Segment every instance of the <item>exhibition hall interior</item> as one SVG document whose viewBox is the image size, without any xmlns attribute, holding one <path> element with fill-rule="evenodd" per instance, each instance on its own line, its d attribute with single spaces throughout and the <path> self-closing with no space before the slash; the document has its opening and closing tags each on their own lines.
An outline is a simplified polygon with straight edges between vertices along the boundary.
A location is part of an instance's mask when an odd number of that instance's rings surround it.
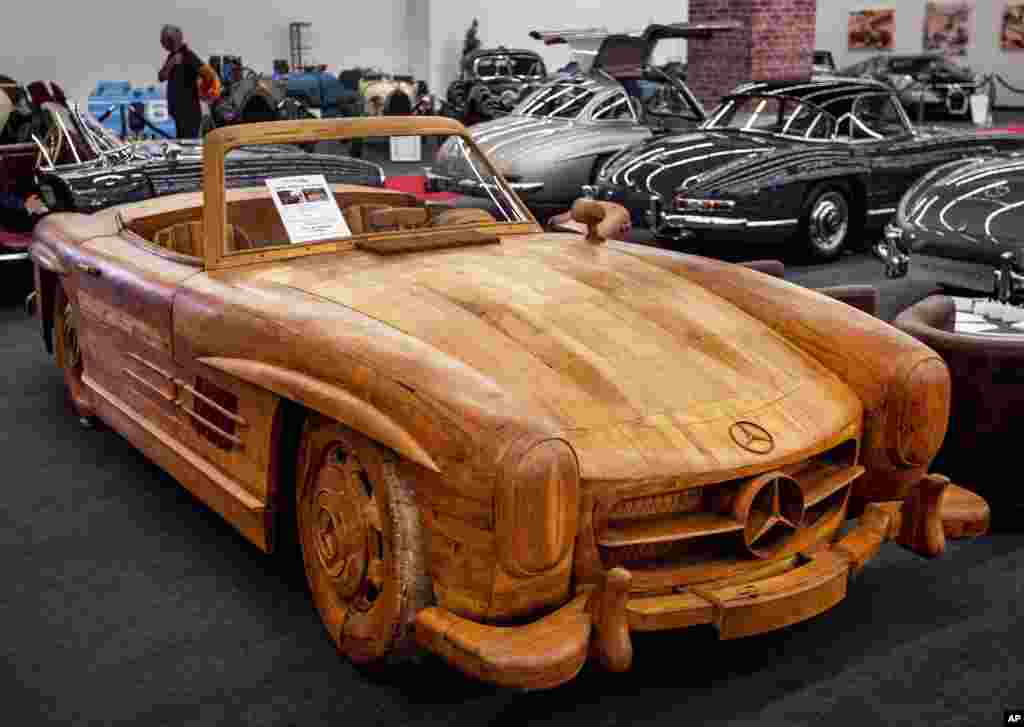
<svg viewBox="0 0 1024 727">
<path fill-rule="evenodd" d="M 590 724 L 609 725 L 982 725 L 1023 721 L 1024 494 L 1015 474 L 1024 409 L 1024 0 L 582 0 L 572 3 L 461 0 L 142 2 L 95 1 L 64 6 L 21 6 L 4 26 L 0 87 L 0 359 L 3 364 L 0 521 L 5 708 L 19 724 L 313 725 Z"/>
</svg>

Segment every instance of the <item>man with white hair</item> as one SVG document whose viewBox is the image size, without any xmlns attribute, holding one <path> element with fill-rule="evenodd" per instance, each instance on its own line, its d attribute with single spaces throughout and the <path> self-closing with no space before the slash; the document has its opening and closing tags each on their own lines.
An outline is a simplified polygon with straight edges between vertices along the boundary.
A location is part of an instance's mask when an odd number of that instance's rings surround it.
<svg viewBox="0 0 1024 727">
<path fill-rule="evenodd" d="M 201 78 L 210 83 L 218 81 L 212 68 L 202 62 L 184 41 L 181 29 L 173 25 L 163 25 L 160 36 L 160 43 L 169 54 L 157 77 L 162 82 L 167 82 L 167 97 L 169 113 L 175 121 L 178 138 L 198 138 L 201 126 L 202 113 L 200 104 L 198 82 Z"/>
</svg>

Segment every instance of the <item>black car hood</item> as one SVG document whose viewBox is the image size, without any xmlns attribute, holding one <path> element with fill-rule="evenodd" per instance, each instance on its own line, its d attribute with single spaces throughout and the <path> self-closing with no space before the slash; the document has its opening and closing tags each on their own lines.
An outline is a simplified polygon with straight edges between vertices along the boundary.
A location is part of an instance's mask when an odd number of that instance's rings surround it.
<svg viewBox="0 0 1024 727">
<path fill-rule="evenodd" d="M 154 155 L 111 167 L 99 165 L 84 165 L 71 171 L 51 171 L 41 176 L 50 184 L 63 187 L 70 196 L 63 204 L 74 210 L 90 212 L 110 206 L 157 196 L 202 190 L 203 158 L 184 147 L 182 156 L 177 161 Z M 234 150 L 225 161 L 225 185 L 230 188 L 262 186 L 268 177 L 308 174 L 323 174 L 329 183 L 343 183 L 370 186 L 383 186 L 381 167 L 370 162 L 340 155 L 307 153 L 290 147 L 270 146 L 263 151 Z"/>
<path fill-rule="evenodd" d="M 738 165 L 744 166 L 752 160 L 792 146 L 793 142 L 762 134 L 733 131 L 702 131 L 679 135 L 655 137 L 616 156 L 602 169 L 599 183 L 627 187 L 634 191 L 667 195 L 685 182 L 690 187 L 703 185 L 709 178 Z"/>
<path fill-rule="evenodd" d="M 959 162 L 943 166 L 924 178 L 904 196 L 899 212 L 899 219 L 912 252 L 994 265 L 999 265 L 999 255 L 1009 249 L 1024 248 L 1024 154 L 1017 153 Z"/>
</svg>

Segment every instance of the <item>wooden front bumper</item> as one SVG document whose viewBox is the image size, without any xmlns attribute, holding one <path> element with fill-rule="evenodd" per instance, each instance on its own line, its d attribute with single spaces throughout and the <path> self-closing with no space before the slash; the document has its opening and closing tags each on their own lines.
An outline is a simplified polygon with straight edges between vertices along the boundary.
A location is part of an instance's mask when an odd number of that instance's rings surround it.
<svg viewBox="0 0 1024 727">
<path fill-rule="evenodd" d="M 651 596 L 629 595 L 632 576 L 622 568 L 612 569 L 601 587 L 584 591 L 563 607 L 542 619 L 523 626 L 502 627 L 479 624 L 435 606 L 419 612 L 415 623 L 417 642 L 468 675 L 497 685 L 526 689 L 552 688 L 573 678 L 591 654 L 613 671 L 625 671 L 632 663 L 631 631 L 675 629 L 701 624 L 712 624 L 724 640 L 767 632 L 803 621 L 830 609 L 845 597 L 850 577 L 857 574 L 887 540 L 893 540 L 925 556 L 937 555 L 942 547 L 922 534 L 943 529 L 937 502 L 949 481 L 943 478 L 922 482 L 921 492 L 900 501 L 869 504 L 855 527 L 835 543 L 818 545 L 799 555 L 789 570 L 756 580 L 692 587 L 683 593 Z"/>
</svg>

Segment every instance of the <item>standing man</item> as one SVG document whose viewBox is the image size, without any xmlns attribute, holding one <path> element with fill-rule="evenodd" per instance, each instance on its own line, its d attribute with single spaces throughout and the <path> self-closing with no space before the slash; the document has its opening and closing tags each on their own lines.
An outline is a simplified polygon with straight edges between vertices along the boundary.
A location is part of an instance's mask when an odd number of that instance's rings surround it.
<svg viewBox="0 0 1024 727">
<path fill-rule="evenodd" d="M 160 40 L 162 47 L 168 52 L 168 56 L 158 75 L 159 80 L 167 83 L 167 96 L 169 113 L 175 121 L 178 138 L 198 138 L 202 120 L 198 83 L 201 77 L 208 85 L 216 85 L 219 89 L 219 80 L 211 67 L 203 63 L 195 53 L 185 44 L 181 29 L 172 25 L 164 25 L 161 31 Z"/>
</svg>

